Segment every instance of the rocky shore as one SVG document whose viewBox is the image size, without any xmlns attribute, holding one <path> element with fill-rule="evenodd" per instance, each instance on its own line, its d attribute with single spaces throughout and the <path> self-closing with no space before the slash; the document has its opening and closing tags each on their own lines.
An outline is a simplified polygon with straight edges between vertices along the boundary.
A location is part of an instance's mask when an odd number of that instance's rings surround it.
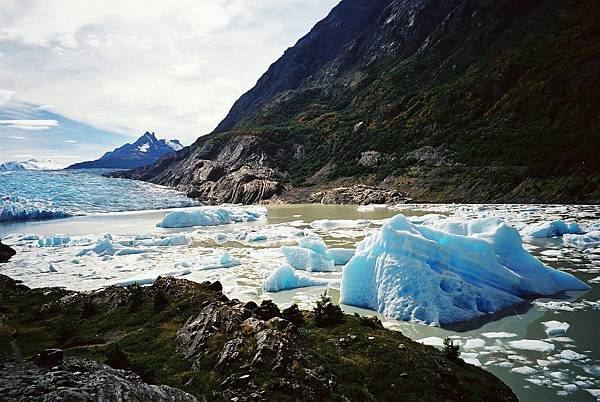
<svg viewBox="0 0 600 402">
<path fill-rule="evenodd" d="M 206 400 L 251 401 L 282 400 L 454 400 L 468 401 L 483 400 L 516 401 L 509 388 L 491 374 L 434 348 L 416 343 L 398 332 L 386 330 L 377 319 L 345 315 L 325 298 L 313 311 L 300 311 L 294 306 L 284 310 L 267 301 L 260 304 L 230 300 L 224 295 L 218 282 L 200 284 L 174 278 L 160 278 L 151 286 L 111 287 L 95 291 L 80 293 L 57 288 L 31 289 L 5 276 L 0 276 L 0 399 L 5 401 L 28 400 L 105 400 L 185 401 Z"/>
<path fill-rule="evenodd" d="M 4 245 L 0 240 L 0 263 L 8 262 L 10 258 L 16 254 L 16 251 L 10 247 L 6 245 Z"/>
</svg>

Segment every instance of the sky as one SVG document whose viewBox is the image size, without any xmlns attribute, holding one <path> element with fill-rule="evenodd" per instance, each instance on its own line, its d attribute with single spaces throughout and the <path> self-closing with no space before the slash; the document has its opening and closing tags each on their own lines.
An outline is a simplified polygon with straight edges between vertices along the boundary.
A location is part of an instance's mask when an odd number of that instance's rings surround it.
<svg viewBox="0 0 600 402">
<path fill-rule="evenodd" d="M 0 161 L 36 158 L 56 160 L 65 164 L 99 157 L 106 151 L 134 140 L 146 131 L 155 131 L 158 138 L 178 139 L 185 145 L 212 131 L 239 97 L 252 87 L 269 66 L 331 10 L 340 0 L 0 0 Z"/>
</svg>

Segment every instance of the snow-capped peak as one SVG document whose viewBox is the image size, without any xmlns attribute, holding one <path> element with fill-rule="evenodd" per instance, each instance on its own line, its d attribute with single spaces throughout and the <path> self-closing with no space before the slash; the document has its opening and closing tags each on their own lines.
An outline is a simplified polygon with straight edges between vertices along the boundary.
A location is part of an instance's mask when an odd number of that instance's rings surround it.
<svg viewBox="0 0 600 402">
<path fill-rule="evenodd" d="M 166 145 L 172 148 L 174 151 L 178 151 L 184 148 L 182 144 L 177 140 L 165 140 Z"/>
</svg>

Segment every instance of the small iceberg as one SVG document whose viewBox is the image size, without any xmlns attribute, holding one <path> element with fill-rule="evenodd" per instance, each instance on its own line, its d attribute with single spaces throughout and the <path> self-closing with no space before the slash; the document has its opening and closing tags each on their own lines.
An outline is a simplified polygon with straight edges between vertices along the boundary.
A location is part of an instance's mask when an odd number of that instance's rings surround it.
<svg viewBox="0 0 600 402">
<path fill-rule="evenodd" d="M 166 214 L 162 221 L 155 226 L 165 228 L 180 228 L 202 226 L 216 226 L 236 223 L 253 222 L 266 218 L 267 212 L 266 208 L 262 207 L 201 207 L 183 211 L 176 211 Z"/>
<path fill-rule="evenodd" d="M 532 238 L 544 238 L 559 237 L 568 234 L 582 234 L 584 232 L 577 222 L 566 222 L 562 220 L 555 220 L 553 221 L 549 221 L 541 222 L 526 226 L 522 231 L 523 235 Z"/>
<path fill-rule="evenodd" d="M 277 292 L 304 287 L 317 286 L 325 286 L 329 284 L 328 280 L 313 278 L 301 273 L 299 273 L 292 268 L 289 264 L 284 264 L 276 270 L 263 281 L 263 289 L 268 292 Z"/>
<path fill-rule="evenodd" d="M 588 290 L 588 286 L 570 274 L 547 267 L 523 248 L 522 240 L 517 230 L 495 217 L 458 222 L 440 221 L 439 225 L 442 229 L 412 224 L 404 215 L 397 215 L 383 225 L 379 232 L 366 238 L 358 244 L 356 254 L 343 269 L 341 288 L 341 303 L 371 309 L 393 319 L 441 325 L 470 320 L 494 312 L 523 301 L 522 297 L 533 295 L 553 295 L 565 290 Z"/>
<path fill-rule="evenodd" d="M 299 246 L 284 246 L 280 248 L 288 263 L 295 269 L 311 272 L 332 272 L 336 271 L 336 261 L 343 261 L 349 256 L 346 251 L 341 252 L 337 249 L 331 249 L 336 251 L 332 251 L 328 254 L 327 246 L 320 236 L 312 233 L 297 240 Z"/>
<path fill-rule="evenodd" d="M 596 231 L 592 231 L 585 234 L 580 235 L 572 234 L 568 234 L 563 236 L 563 243 L 568 246 L 574 247 L 580 249 L 588 249 L 600 247 L 600 230 Z"/>
</svg>

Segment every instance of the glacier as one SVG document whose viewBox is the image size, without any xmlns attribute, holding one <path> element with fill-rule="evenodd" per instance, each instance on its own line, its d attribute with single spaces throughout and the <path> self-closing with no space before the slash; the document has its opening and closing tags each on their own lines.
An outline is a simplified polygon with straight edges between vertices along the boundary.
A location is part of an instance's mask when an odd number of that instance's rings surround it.
<svg viewBox="0 0 600 402">
<path fill-rule="evenodd" d="M 190 199 L 183 193 L 153 184 L 124 179 L 107 178 L 102 176 L 103 170 L 85 170 L 39 171 L 23 170 L 17 171 L 0 172 L 0 222 L 63 218 L 98 213 L 190 207 L 198 205 L 198 202 Z"/>
<path fill-rule="evenodd" d="M 264 207 L 224 207 L 200 207 L 193 209 L 182 211 L 176 211 L 166 214 L 162 221 L 157 224 L 157 227 L 166 228 L 179 228 L 203 226 L 216 226 L 235 223 L 253 222 L 266 219 L 267 211 Z"/>
<path fill-rule="evenodd" d="M 588 290 L 588 286 L 570 274 L 548 267 L 525 250 L 519 232 L 496 217 L 471 220 L 443 220 L 435 222 L 433 227 L 416 225 L 400 214 L 386 222 L 378 233 L 367 237 L 358 244 L 356 254 L 343 269 L 340 293 L 340 303 L 371 309 L 393 319 L 439 325 L 465 321 L 495 312 L 523 301 L 524 296 L 553 295 L 566 290 Z"/>
<path fill-rule="evenodd" d="M 292 268 L 289 264 L 284 264 L 269 275 L 263 282 L 262 286 L 265 291 L 270 292 L 277 292 L 304 287 L 317 286 L 325 286 L 329 284 L 328 280 L 313 278 L 301 273 L 299 273 Z"/>
</svg>

